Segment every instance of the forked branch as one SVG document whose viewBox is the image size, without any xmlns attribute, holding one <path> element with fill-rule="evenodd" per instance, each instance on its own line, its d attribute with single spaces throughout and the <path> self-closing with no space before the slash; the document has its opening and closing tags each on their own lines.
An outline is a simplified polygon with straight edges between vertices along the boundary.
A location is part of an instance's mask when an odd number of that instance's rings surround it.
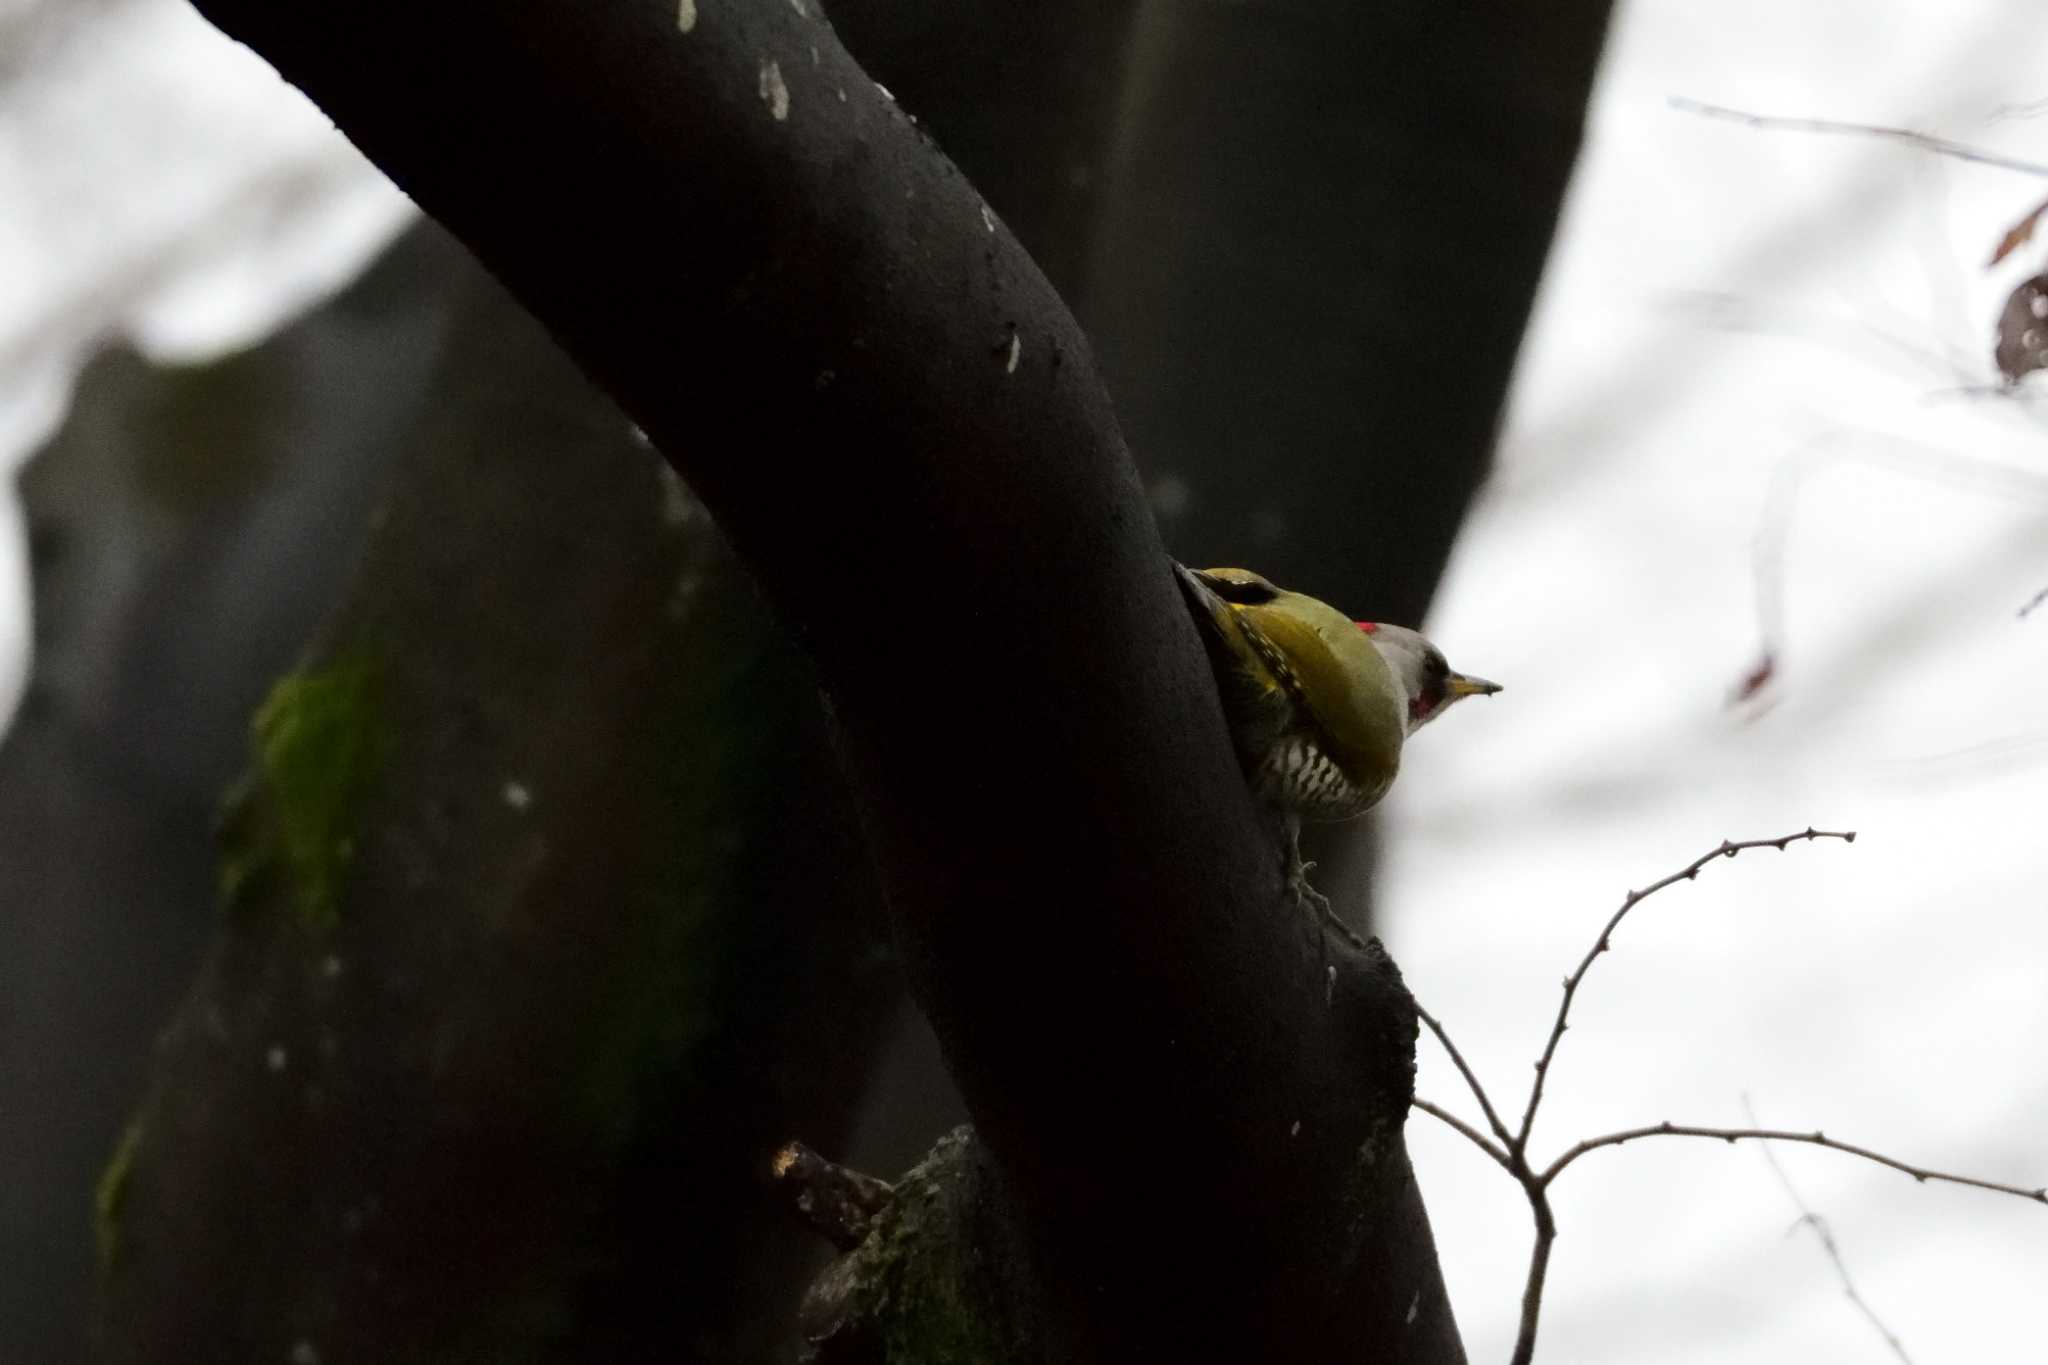
<svg viewBox="0 0 2048 1365">
<path fill-rule="evenodd" d="M 1439 1040 L 1480 1105 L 1493 1134 L 1492 1138 L 1439 1104 L 1417 1097 L 1412 1105 L 1455 1130 L 1505 1170 L 1524 1190 L 1536 1228 L 1523 1296 L 1521 1322 L 1511 1365 L 1529 1365 L 1533 1355 L 1547 1268 L 1557 1231 L 1548 1188 L 1562 1172 L 1586 1154 L 1648 1137 L 1679 1136 L 1716 1139 L 1731 1144 L 1742 1140 L 1795 1142 L 1836 1151 L 1888 1167 L 1921 1182 L 1935 1181 L 1972 1187 L 2048 1204 L 2048 1188 L 2029 1188 L 1934 1170 L 1814 1131 L 1713 1127 L 1665 1122 L 1583 1139 L 1540 1170 L 1528 1158 L 1529 1138 L 1543 1097 L 1545 1080 L 1568 1026 L 1571 1004 L 1594 961 L 1611 947 L 1611 937 L 1631 909 L 1676 882 L 1693 880 L 1713 860 L 1768 846 L 1783 851 L 1795 842 L 1832 838 L 1853 843 L 1854 831 L 1833 832 L 1810 829 L 1773 839 L 1726 842 L 1679 870 L 1625 897 L 1574 971 L 1564 981 L 1562 1000 L 1541 1056 L 1519 1127 L 1511 1132 L 1502 1121 L 1483 1084 L 1438 1019 L 1418 1006 L 1419 1018 Z"/>
<path fill-rule="evenodd" d="M 1578 989 L 1596 959 L 1611 948 L 1611 937 L 1624 918 L 1639 904 L 1677 882 L 1695 880 L 1702 869 L 1718 858 L 1732 858 L 1746 850 L 1764 848 L 1787 849 L 1791 843 L 1831 838 L 1854 843 L 1855 831 L 1834 832 L 1809 829 L 1774 839 L 1734 842 L 1724 840 L 1718 848 L 1641 890 L 1630 891 L 1574 971 L 1565 979 L 1562 998 L 1550 1035 L 1535 1068 L 1535 1075 L 1519 1129 L 1510 1143 L 1518 1152 L 1526 1147 L 1542 1098 L 1549 1069 L 1568 1024 L 1569 1013 Z"/>
</svg>

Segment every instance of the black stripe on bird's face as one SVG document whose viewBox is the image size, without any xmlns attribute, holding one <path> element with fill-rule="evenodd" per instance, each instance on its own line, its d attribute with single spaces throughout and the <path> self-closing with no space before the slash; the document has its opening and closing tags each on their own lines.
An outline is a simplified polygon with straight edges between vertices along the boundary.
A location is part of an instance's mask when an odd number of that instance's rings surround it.
<svg viewBox="0 0 2048 1365">
<path fill-rule="evenodd" d="M 1432 716 L 1446 704 L 1448 699 L 1450 672 L 1446 658 L 1433 646 L 1429 646 L 1425 653 L 1419 690 L 1410 700 L 1409 707 L 1411 726 L 1418 725 Z"/>
</svg>

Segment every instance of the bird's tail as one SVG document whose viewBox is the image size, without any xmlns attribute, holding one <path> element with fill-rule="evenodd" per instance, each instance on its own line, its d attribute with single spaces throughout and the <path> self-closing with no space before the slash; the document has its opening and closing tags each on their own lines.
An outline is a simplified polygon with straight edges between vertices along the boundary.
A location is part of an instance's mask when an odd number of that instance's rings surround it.
<svg viewBox="0 0 2048 1365">
<path fill-rule="evenodd" d="M 1170 561 L 1182 594 L 1197 622 L 1203 629 L 1205 637 L 1211 632 L 1225 632 L 1231 628 L 1229 607 L 1210 586 L 1204 575 L 1175 561 Z"/>
<path fill-rule="evenodd" d="M 1174 572 L 1204 645 L 1233 736 L 1240 749 L 1240 759 L 1248 764 L 1254 759 L 1259 738 L 1268 728 L 1265 712 L 1272 699 L 1253 670 L 1253 664 L 1270 645 L 1256 638 L 1234 601 L 1239 593 L 1255 591 L 1252 584 L 1189 568 L 1174 561 Z M 1270 591 L 1261 579 L 1256 582 Z"/>
</svg>

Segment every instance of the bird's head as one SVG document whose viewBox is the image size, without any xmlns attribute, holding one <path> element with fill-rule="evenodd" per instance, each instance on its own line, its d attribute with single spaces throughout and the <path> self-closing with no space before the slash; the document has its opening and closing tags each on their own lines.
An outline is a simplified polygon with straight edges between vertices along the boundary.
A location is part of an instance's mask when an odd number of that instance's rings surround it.
<svg viewBox="0 0 2048 1365">
<path fill-rule="evenodd" d="M 1358 621 L 1358 628 L 1364 632 L 1404 689 L 1408 700 L 1407 733 L 1412 734 L 1465 696 L 1492 694 L 1501 690 L 1500 684 L 1451 671 L 1442 652 L 1416 631 L 1396 625 Z"/>
</svg>

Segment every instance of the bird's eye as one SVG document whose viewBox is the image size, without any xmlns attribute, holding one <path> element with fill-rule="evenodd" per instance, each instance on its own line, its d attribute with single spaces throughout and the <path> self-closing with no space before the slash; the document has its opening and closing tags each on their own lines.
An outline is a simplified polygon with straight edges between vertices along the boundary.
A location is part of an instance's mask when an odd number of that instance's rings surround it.
<svg viewBox="0 0 2048 1365">
<path fill-rule="evenodd" d="M 1447 678 L 1449 671 L 1446 658 L 1440 653 L 1432 649 L 1426 657 L 1425 672 L 1427 677 L 1433 681 L 1440 681 Z"/>
</svg>

